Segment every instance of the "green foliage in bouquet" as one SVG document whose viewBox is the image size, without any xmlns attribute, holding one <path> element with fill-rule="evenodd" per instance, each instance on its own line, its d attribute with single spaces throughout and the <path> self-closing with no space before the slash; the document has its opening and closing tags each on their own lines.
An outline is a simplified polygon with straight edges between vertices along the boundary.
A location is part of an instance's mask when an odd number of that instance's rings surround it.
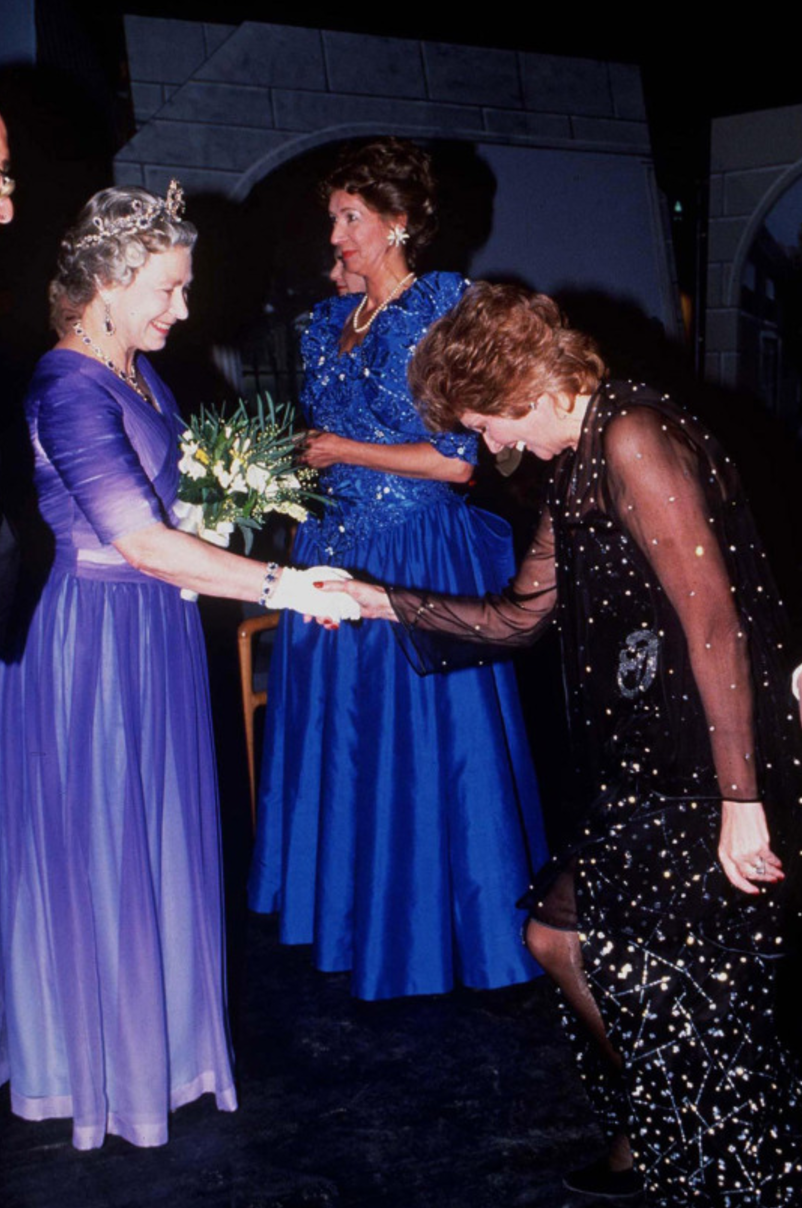
<svg viewBox="0 0 802 1208">
<path fill-rule="evenodd" d="M 257 397 L 254 415 L 242 399 L 229 417 L 225 413 L 225 405 L 219 409 L 203 406 L 180 437 L 180 472 L 179 499 L 197 509 L 197 535 L 219 544 L 221 535 L 230 534 L 236 526 L 242 532 L 247 554 L 253 545 L 253 532 L 261 528 L 269 513 L 282 513 L 300 521 L 307 519 L 309 502 L 326 502 L 314 489 L 317 479 L 316 471 L 298 464 L 299 437 L 294 433 L 294 409 L 290 404 L 276 405 L 268 394 L 265 401 Z"/>
</svg>

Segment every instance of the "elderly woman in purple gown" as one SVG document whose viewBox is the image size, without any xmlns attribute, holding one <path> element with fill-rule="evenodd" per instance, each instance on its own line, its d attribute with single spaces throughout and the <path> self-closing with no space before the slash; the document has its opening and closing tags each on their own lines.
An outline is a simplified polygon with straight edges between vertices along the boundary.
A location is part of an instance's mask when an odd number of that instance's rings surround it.
<svg viewBox="0 0 802 1208">
<path fill-rule="evenodd" d="M 0 1083 L 10 1079 L 12 1111 L 29 1120 L 72 1116 L 74 1145 L 92 1149 L 112 1132 L 138 1145 L 159 1145 L 167 1139 L 167 1112 L 210 1091 L 223 1111 L 237 1106 L 226 1015 L 216 782 L 203 642 L 196 605 L 182 598 L 181 588 L 284 607 L 295 589 L 303 612 L 316 611 L 302 576 L 235 556 L 176 529 L 178 435 L 183 428 L 174 399 L 143 355 L 162 349 L 174 325 L 186 318 L 196 231 L 182 216 L 181 192 L 174 181 L 165 199 L 138 188 L 109 188 L 92 198 L 63 242 L 57 275 L 51 286 L 52 318 L 61 339 L 37 366 L 26 403 L 40 513 L 56 538 L 53 565 L 18 648 L 0 671 Z"/>
</svg>

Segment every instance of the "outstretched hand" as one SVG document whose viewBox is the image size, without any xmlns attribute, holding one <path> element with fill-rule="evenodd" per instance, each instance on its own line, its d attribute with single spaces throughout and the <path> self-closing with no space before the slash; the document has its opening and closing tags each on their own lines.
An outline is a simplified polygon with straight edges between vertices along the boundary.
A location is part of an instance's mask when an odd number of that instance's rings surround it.
<svg viewBox="0 0 802 1208">
<path fill-rule="evenodd" d="M 321 579 L 315 582 L 314 586 L 324 592 L 335 592 L 347 594 L 358 604 L 361 618 L 397 621 L 396 615 L 392 608 L 387 591 L 382 587 L 352 579 L 346 581 Z"/>
<path fill-rule="evenodd" d="M 723 800 L 721 826 L 718 855 L 725 873 L 732 884 L 747 894 L 759 894 L 759 885 L 771 884 L 784 879 L 781 860 L 772 851 L 764 809 L 760 802 L 739 802 Z"/>
<path fill-rule="evenodd" d="M 301 613 L 307 619 L 314 618 L 325 624 L 335 627 L 343 620 L 357 621 L 360 616 L 359 605 L 344 590 L 345 584 L 350 577 L 348 572 L 339 568 L 324 565 L 301 570 L 291 567 L 283 567 L 278 574 L 276 585 L 267 602 L 268 608 L 289 609 Z M 330 577 L 331 593 L 325 594 L 317 589 L 316 583 L 324 575 Z"/>
</svg>

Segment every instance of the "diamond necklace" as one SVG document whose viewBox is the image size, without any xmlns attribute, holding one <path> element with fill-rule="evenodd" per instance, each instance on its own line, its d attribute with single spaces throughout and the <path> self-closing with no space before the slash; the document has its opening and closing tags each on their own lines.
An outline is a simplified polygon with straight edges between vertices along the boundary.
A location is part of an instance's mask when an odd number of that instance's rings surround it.
<svg viewBox="0 0 802 1208">
<path fill-rule="evenodd" d="M 73 324 L 73 330 L 85 346 L 89 348 L 96 358 L 108 368 L 122 381 L 128 385 L 150 405 L 152 401 L 139 384 L 139 379 L 135 366 L 130 374 L 116 365 L 91 338 L 82 327 L 80 321 L 76 320 Z"/>
</svg>

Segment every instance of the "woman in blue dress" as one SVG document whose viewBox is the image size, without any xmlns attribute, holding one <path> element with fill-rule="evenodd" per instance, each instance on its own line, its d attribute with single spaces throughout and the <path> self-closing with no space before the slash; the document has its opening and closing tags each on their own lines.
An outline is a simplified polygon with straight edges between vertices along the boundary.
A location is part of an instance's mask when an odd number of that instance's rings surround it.
<svg viewBox="0 0 802 1208">
<path fill-rule="evenodd" d="M 352 992 L 364 1000 L 448 991 L 457 982 L 481 989 L 524 981 L 538 969 L 521 944 L 515 900 L 545 856 L 537 793 L 511 665 L 482 668 L 436 680 L 421 680 L 384 627 L 344 627 L 329 633 L 296 617 L 283 620 L 272 660 L 255 857 L 250 880 L 250 904 L 258 912 L 280 911 L 282 942 L 314 945 L 314 963 L 323 971 L 352 970 Z M 302 342 L 306 374 L 303 402 L 311 427 L 306 461 L 319 470 L 332 503 L 318 523 L 308 522 L 298 533 L 293 560 L 303 567 L 327 562 L 402 585 L 418 582 L 462 594 L 505 584 L 512 568 L 509 535 L 503 522 L 468 506 L 454 487 L 469 480 L 477 448 L 472 436 L 428 433 L 417 415 L 406 381 L 407 363 L 426 328 L 457 302 L 467 285 L 459 275 L 433 272 L 418 279 L 410 265 L 434 231 L 433 183 L 428 156 L 410 143 L 388 138 L 346 151 L 324 186 L 332 227 L 331 241 L 347 269 L 366 281 L 363 298 L 335 297 L 317 306 Z"/>
</svg>

